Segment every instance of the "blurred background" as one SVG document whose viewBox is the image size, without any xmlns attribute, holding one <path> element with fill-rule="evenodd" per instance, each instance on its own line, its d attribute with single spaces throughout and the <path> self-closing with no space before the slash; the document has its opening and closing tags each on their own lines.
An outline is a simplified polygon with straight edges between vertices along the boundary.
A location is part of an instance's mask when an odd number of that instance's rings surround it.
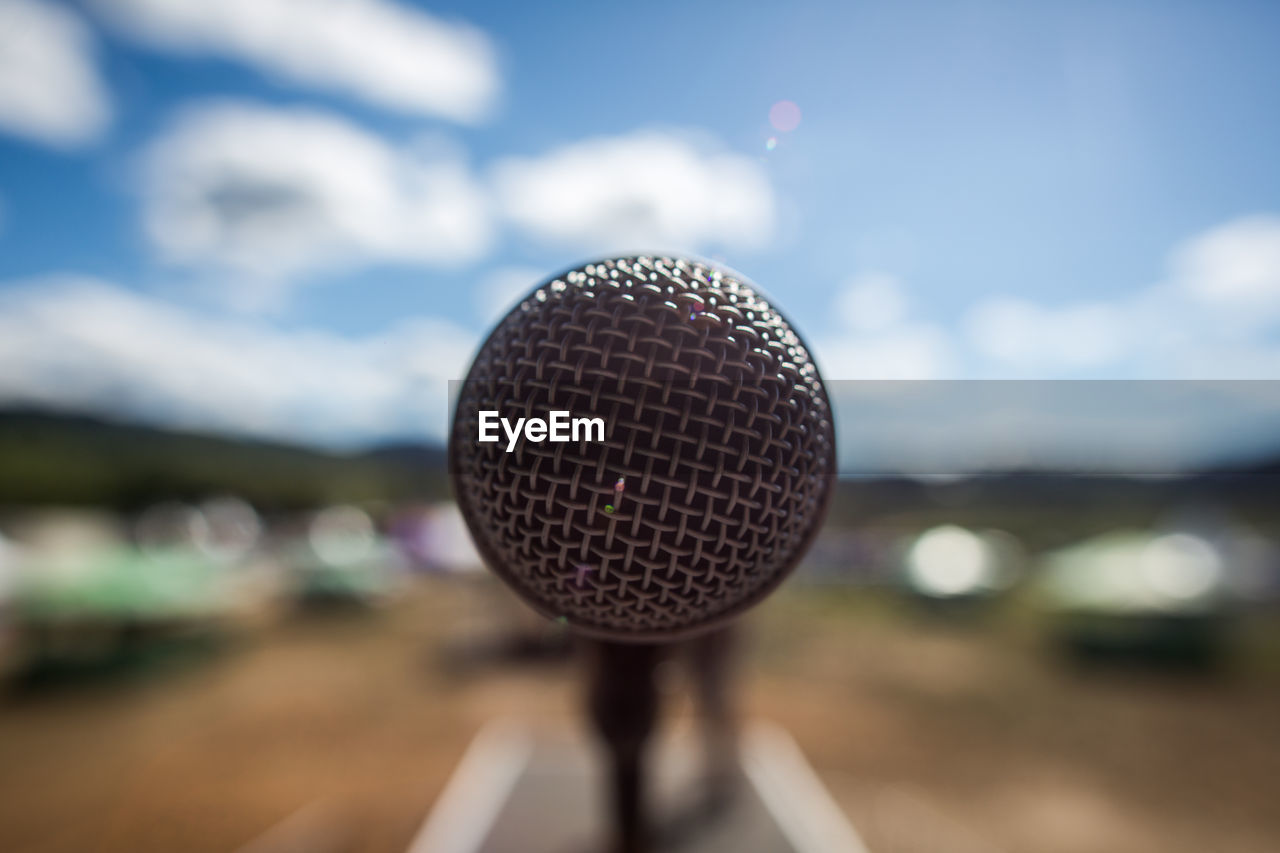
<svg viewBox="0 0 1280 853">
<path fill-rule="evenodd" d="M 488 328 L 535 283 L 603 252 L 694 252 L 740 269 L 775 297 L 812 346 L 836 404 L 842 476 L 827 527 L 793 580 L 746 621 L 742 708 L 786 726 L 872 851 L 1272 851 L 1280 845 L 1273 786 L 1280 775 L 1280 412 L 1280 10 L 1273 3 L 650 3 L 643 6 L 387 0 L 0 0 L 0 850 L 405 850 L 476 731 L 497 716 L 578 728 L 581 682 L 571 637 L 528 613 L 482 570 L 450 497 L 443 452 L 449 392 Z M 678 672 L 665 681 L 672 727 L 691 714 Z"/>
</svg>

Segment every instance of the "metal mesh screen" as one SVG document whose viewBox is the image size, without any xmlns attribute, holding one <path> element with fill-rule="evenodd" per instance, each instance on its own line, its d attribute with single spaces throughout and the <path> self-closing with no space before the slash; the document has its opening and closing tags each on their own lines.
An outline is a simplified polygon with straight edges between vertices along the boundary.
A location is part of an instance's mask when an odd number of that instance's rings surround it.
<svg viewBox="0 0 1280 853">
<path fill-rule="evenodd" d="M 615 639 L 668 639 L 712 627 L 754 604 L 790 573 L 822 519 L 835 472 L 834 426 L 822 381 L 802 342 L 783 317 L 745 281 L 719 269 L 682 259 L 634 257 L 592 263 L 550 280 L 530 294 L 498 325 L 479 352 L 457 398 L 449 455 L 457 500 L 485 561 L 535 608 L 588 634 Z M 496 409 L 504 418 L 547 417 L 553 409 L 605 420 L 605 440 L 561 443 L 522 441 L 509 453 L 505 442 L 478 443 L 478 412 Z"/>
</svg>

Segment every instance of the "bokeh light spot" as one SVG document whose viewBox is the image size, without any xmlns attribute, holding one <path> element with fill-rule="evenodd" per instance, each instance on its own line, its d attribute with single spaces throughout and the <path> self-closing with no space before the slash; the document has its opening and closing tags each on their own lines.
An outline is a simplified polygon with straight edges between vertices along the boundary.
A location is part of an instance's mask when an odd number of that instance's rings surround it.
<svg viewBox="0 0 1280 853">
<path fill-rule="evenodd" d="M 907 557 L 908 579 L 914 589 L 926 595 L 937 597 L 945 597 L 975 593 L 988 585 L 993 577 L 993 560 L 986 543 L 976 534 L 954 525 L 943 525 L 929 530 L 920 536 L 912 546 Z"/>
</svg>

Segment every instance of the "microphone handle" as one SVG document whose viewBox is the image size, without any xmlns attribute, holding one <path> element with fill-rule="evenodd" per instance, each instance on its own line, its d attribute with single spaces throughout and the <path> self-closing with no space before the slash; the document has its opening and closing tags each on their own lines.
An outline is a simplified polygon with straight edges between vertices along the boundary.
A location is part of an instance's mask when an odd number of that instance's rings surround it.
<svg viewBox="0 0 1280 853">
<path fill-rule="evenodd" d="M 620 643 L 593 639 L 590 643 L 589 715 L 606 748 L 610 775 L 610 808 L 613 819 L 613 850 L 617 853 L 647 853 L 652 849 L 653 835 L 652 819 L 647 808 L 646 783 L 647 745 L 654 727 L 659 705 L 655 672 L 666 650 L 662 645 L 643 643 Z"/>
</svg>

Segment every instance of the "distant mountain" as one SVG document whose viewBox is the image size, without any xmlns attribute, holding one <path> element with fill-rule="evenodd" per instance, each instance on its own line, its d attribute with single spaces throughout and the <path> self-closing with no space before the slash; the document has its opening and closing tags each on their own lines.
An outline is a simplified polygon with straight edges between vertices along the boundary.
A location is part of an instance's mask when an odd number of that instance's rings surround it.
<svg viewBox="0 0 1280 853">
<path fill-rule="evenodd" d="M 447 451 L 442 445 L 407 442 L 397 442 L 377 445 L 361 453 L 360 457 L 397 465 L 425 469 L 443 470 L 447 464 Z"/>
<path fill-rule="evenodd" d="M 0 412 L 0 504 L 89 504 L 131 509 L 163 499 L 200 499 L 211 495 L 236 494 L 267 510 L 313 506 L 336 501 L 395 502 L 444 499 L 449 495 L 446 451 L 440 446 L 403 440 L 344 453 L 281 443 L 155 428 L 77 415 L 12 410 Z M 903 477 L 845 478 L 838 484 L 831 512 L 831 522 L 841 527 L 876 522 L 915 525 L 944 522 L 1011 528 L 1046 545 L 1117 524 L 1147 525 L 1187 507 L 1217 507 L 1266 529 L 1280 525 L 1280 459 L 1266 459 L 1252 465 L 1232 465 L 1170 480 L 1047 472 L 994 472 L 962 479 L 919 480 Z"/>
<path fill-rule="evenodd" d="M 438 446 L 401 443 L 348 453 L 328 451 L 289 444 L 156 428 L 83 416 L 32 410 L 0 410 L 0 504 L 60 503 L 109 505 L 128 509 L 165 498 L 196 499 L 217 494 L 236 494 L 264 508 L 288 508 L 338 501 L 440 499 L 448 494 L 445 451 Z"/>
</svg>

